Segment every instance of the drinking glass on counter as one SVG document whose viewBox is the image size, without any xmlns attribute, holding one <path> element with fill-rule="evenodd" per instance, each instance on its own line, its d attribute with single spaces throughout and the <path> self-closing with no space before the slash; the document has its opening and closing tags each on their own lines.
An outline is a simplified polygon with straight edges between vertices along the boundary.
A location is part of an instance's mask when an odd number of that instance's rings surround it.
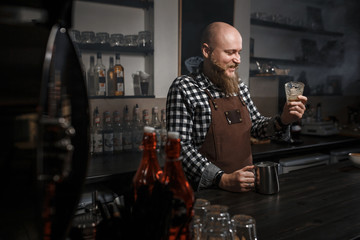
<svg viewBox="0 0 360 240">
<path fill-rule="evenodd" d="M 256 227 L 256 223 L 254 218 L 248 215 L 238 214 L 239 215 L 234 215 L 231 220 L 234 230 L 234 239 L 237 240 L 257 240 Z"/>
<path fill-rule="evenodd" d="M 228 207 L 223 205 L 211 205 L 206 208 L 206 213 L 205 218 L 203 224 L 201 235 L 201 239 L 208 240 L 230 240 L 234 239 L 232 223 L 231 222 L 230 215 L 228 212 Z"/>
<path fill-rule="evenodd" d="M 199 198 L 195 200 L 194 207 L 194 217 L 192 223 L 192 229 L 193 239 L 196 240 L 200 240 L 201 238 L 201 234 L 203 230 L 203 223 L 205 219 L 206 213 L 207 212 L 206 209 L 209 205 L 210 207 L 210 202 L 208 200 Z"/>
</svg>

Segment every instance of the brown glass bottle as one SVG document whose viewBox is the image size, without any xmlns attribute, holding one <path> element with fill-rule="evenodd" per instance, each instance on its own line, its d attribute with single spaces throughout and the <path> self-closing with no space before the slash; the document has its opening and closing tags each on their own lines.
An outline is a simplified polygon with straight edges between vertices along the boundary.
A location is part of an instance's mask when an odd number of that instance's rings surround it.
<svg viewBox="0 0 360 240">
<path fill-rule="evenodd" d="M 159 164 L 157 157 L 156 146 L 156 136 L 154 127 L 145 126 L 144 131 L 142 145 L 143 143 L 143 154 L 142 159 L 133 180 L 135 199 L 135 201 L 137 197 L 137 193 L 141 187 L 146 186 L 148 187 L 149 193 L 151 193 L 154 186 L 155 182 L 160 180 L 162 176 L 162 171 Z"/>
<path fill-rule="evenodd" d="M 169 190 L 173 192 L 173 202 L 172 207 L 171 222 L 169 231 L 168 235 L 168 239 L 179 239 L 183 240 L 187 239 L 191 239 L 190 236 L 189 225 L 193 215 L 194 194 L 192 189 L 183 172 L 182 163 L 180 155 L 180 151 L 181 147 L 180 142 L 179 133 L 175 132 L 168 132 L 167 141 L 165 147 L 166 156 L 166 160 L 164 168 L 164 184 L 168 186 Z"/>
</svg>

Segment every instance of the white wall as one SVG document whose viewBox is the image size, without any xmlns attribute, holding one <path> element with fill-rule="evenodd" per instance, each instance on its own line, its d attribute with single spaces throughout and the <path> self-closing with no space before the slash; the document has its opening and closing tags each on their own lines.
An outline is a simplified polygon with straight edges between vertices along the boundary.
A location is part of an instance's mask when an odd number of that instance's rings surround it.
<svg viewBox="0 0 360 240">
<path fill-rule="evenodd" d="M 154 39 L 154 56 L 155 60 L 154 65 L 155 89 L 155 96 L 159 98 L 165 98 L 171 83 L 178 75 L 178 1 L 174 0 L 154 0 L 154 30 L 155 34 Z"/>
<path fill-rule="evenodd" d="M 242 36 L 243 42 L 243 49 L 241 53 L 241 63 L 239 67 L 239 74 L 241 78 L 245 83 L 245 84 L 249 85 L 249 80 L 250 58 L 250 0 L 235 0 L 234 13 L 234 26 L 238 29 Z"/>
</svg>

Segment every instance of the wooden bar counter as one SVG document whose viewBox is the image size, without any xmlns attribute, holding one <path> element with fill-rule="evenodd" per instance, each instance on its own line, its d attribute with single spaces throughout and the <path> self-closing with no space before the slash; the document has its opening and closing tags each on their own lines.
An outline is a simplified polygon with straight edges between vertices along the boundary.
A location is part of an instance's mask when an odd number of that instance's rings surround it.
<svg viewBox="0 0 360 240">
<path fill-rule="evenodd" d="M 280 192 L 273 195 L 265 195 L 254 192 L 240 193 L 227 192 L 219 189 L 201 191 L 196 193 L 196 198 L 203 198 L 208 200 L 213 204 L 222 204 L 228 206 L 230 215 L 241 214 L 245 214 L 253 216 L 256 220 L 258 240 L 292 240 L 296 239 L 307 240 L 311 239 L 318 240 L 324 239 L 329 240 L 350 240 L 360 239 L 360 169 L 353 166 L 350 161 L 344 161 L 336 164 L 305 169 L 285 174 L 279 176 L 280 188 Z"/>
</svg>

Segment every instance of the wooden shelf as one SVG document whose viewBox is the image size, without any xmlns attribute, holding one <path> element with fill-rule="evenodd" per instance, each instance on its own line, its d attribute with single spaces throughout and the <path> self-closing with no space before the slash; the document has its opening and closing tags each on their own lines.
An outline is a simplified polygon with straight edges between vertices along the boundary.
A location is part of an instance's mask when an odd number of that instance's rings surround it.
<svg viewBox="0 0 360 240">
<path fill-rule="evenodd" d="M 147 9 L 154 6 L 153 2 L 151 2 L 147 0 L 78 0 L 76 1 L 81 1 L 98 3 L 116 5 L 118 5 L 130 7 Z"/>
<path fill-rule="evenodd" d="M 274 28 L 287 30 L 301 32 L 309 33 L 314 34 L 330 36 L 337 37 L 341 37 L 344 35 L 343 33 L 327 31 L 323 30 L 315 30 L 304 27 L 284 24 L 256 19 L 252 18 L 251 20 L 251 24 L 265 27 L 269 27 Z"/>
<path fill-rule="evenodd" d="M 318 67 L 316 66 L 329 67 L 335 67 L 328 64 L 315 62 L 311 62 L 299 60 L 285 59 L 270 58 L 256 57 L 251 57 L 250 60 L 251 63 L 255 63 L 256 61 L 263 62 L 271 62 L 275 64 L 282 65 L 294 65 L 307 66 L 311 66 Z"/>
<path fill-rule="evenodd" d="M 83 43 L 78 43 L 76 44 L 80 51 L 94 51 L 99 52 L 97 51 L 104 52 L 115 52 L 124 53 L 141 54 L 145 54 L 145 55 L 154 53 L 154 49 L 151 47 L 147 47 L 127 46 L 116 46 L 112 47 L 109 43 L 102 44 L 98 43 L 89 44 Z"/>
<path fill-rule="evenodd" d="M 140 98 L 155 98 L 155 95 L 149 95 L 145 96 L 141 95 L 132 95 L 130 96 L 90 96 L 87 98 L 92 99 L 123 99 Z"/>
</svg>

